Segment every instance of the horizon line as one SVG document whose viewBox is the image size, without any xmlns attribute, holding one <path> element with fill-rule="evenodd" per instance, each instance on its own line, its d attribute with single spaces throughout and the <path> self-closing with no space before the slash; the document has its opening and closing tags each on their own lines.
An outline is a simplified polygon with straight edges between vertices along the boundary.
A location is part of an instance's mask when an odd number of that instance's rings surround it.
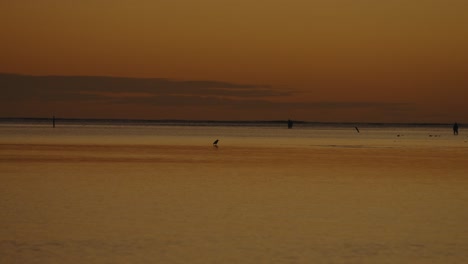
<svg viewBox="0 0 468 264">
<path fill-rule="evenodd" d="M 28 120 L 45 121 L 55 119 L 56 121 L 60 120 L 65 121 L 110 121 L 143 122 L 166 123 L 172 122 L 189 123 L 189 122 L 196 123 L 280 123 L 284 122 L 286 123 L 291 120 L 296 123 L 303 124 L 335 124 L 372 125 L 453 125 L 453 123 L 431 122 L 374 122 L 342 121 L 311 121 L 290 119 L 261 120 L 220 120 L 198 119 L 150 119 L 128 118 L 63 118 L 55 116 L 49 117 L 0 117 L 0 121 L 17 120 Z M 460 125 L 463 123 L 456 122 Z"/>
</svg>

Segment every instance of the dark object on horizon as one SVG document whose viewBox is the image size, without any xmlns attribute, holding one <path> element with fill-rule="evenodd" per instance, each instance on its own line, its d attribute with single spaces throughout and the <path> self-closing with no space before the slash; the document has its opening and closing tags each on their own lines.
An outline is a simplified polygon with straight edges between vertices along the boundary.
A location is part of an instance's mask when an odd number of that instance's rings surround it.
<svg viewBox="0 0 468 264">
<path fill-rule="evenodd" d="M 54 129 L 55 127 L 55 117 L 54 115 L 52 119 L 53 127 Z"/>
<path fill-rule="evenodd" d="M 293 126 L 293 121 L 289 119 L 288 120 L 288 129 L 291 129 Z"/>
<path fill-rule="evenodd" d="M 360 133 L 359 129 L 357 129 L 359 128 L 355 126 L 355 130 L 359 133 Z"/>
<path fill-rule="evenodd" d="M 217 144 L 219 141 L 217 138 L 213 143 L 214 146 L 217 146 Z"/>
<path fill-rule="evenodd" d="M 453 131 L 454 135 L 458 135 L 458 124 L 455 122 L 453 126 Z"/>
</svg>

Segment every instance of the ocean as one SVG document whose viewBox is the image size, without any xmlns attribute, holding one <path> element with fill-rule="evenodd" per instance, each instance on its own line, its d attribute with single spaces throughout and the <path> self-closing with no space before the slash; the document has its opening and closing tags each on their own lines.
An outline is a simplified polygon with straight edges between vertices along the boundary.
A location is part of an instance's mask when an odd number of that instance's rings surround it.
<svg viewBox="0 0 468 264">
<path fill-rule="evenodd" d="M 287 129 L 286 121 L 250 122 L 192 121 L 78 120 L 57 119 L 55 129 L 49 119 L 1 119 L 0 125 L 0 263 L 468 263 L 468 134 L 461 127 L 459 136 L 453 135 L 450 124 L 369 124 L 296 122 L 293 129 Z M 211 144 L 218 138 L 217 146 Z"/>
</svg>

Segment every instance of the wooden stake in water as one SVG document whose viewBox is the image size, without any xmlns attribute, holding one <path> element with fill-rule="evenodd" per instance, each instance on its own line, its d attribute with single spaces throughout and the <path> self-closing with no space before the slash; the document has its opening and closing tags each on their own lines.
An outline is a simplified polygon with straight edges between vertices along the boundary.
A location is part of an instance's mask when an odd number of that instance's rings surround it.
<svg viewBox="0 0 468 264">
<path fill-rule="evenodd" d="M 55 117 L 54 115 L 52 119 L 53 127 L 54 129 L 55 127 Z"/>
<path fill-rule="evenodd" d="M 288 120 L 288 129 L 292 129 L 293 125 L 293 121 L 289 119 Z"/>
</svg>

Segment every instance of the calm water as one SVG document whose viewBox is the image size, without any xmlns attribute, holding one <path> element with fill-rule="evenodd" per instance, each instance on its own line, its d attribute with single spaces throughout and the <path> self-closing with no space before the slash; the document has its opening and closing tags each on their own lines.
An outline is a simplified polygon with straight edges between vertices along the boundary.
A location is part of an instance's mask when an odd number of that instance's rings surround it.
<svg viewBox="0 0 468 264">
<path fill-rule="evenodd" d="M 0 129 L 0 263 L 341 263 L 468 263 L 468 257 L 468 175 L 468 136 L 461 130 L 460 136 L 452 136 L 450 126 L 360 126 L 360 134 L 349 125 L 298 125 L 292 130 L 285 129 L 281 124 L 240 125 L 220 124 L 189 125 L 185 124 L 155 125 L 149 124 L 65 124 L 53 129 L 46 125 L 26 123 L 2 123 Z M 220 140 L 217 149 L 210 144 L 216 139 Z"/>
</svg>

